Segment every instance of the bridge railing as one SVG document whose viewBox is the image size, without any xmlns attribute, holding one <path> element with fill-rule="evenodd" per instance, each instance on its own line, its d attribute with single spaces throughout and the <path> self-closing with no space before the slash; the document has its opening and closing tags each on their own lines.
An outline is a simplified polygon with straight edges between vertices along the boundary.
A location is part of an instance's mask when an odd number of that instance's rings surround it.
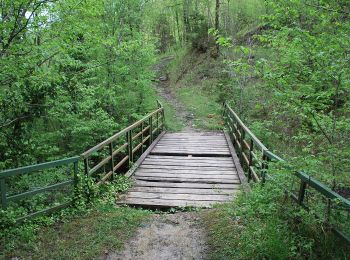
<svg viewBox="0 0 350 260">
<path fill-rule="evenodd" d="M 126 172 L 136 160 L 138 155 L 141 155 L 165 127 L 165 121 L 164 108 L 158 100 L 158 108 L 135 123 L 129 126 L 94 147 L 83 153 L 82 155 L 55 161 L 7 170 L 0 172 L 0 195 L 1 209 L 6 210 L 11 207 L 16 210 L 23 206 L 23 216 L 16 218 L 16 223 L 32 218 L 53 212 L 69 206 L 74 202 L 74 188 L 79 182 L 78 174 L 82 167 L 78 168 L 80 160 L 84 161 L 84 171 L 86 175 L 92 177 L 99 184 L 113 178 L 117 172 Z M 23 183 L 23 177 L 30 177 Z M 36 200 L 32 199 L 35 196 L 41 196 Z M 36 206 L 41 209 L 38 211 Z M 47 193 L 51 191 L 50 195 Z"/>
<path fill-rule="evenodd" d="M 78 166 L 79 156 L 77 156 L 60 160 L 13 169 L 4 171 L 0 173 L 0 178 L 1 200 L 2 209 L 6 210 L 12 203 L 32 198 L 33 196 L 40 195 L 48 196 L 48 192 L 54 193 L 53 196 L 57 198 L 58 191 L 71 186 L 68 192 L 66 189 L 64 192 L 65 202 L 55 203 L 55 205 L 35 212 L 30 212 L 24 216 L 17 218 L 15 222 L 21 222 L 23 220 L 50 213 L 69 206 L 73 203 L 74 191 L 74 187 L 77 183 Z M 56 178 L 62 180 L 53 184 L 42 187 L 37 187 L 14 194 L 8 186 L 10 178 L 15 178 L 21 176 L 30 175 L 34 174 L 32 179 L 39 179 L 45 172 L 52 170 L 57 171 Z M 65 171 L 59 171 L 57 167 L 66 167 Z M 44 200 L 48 204 L 52 204 L 53 198 L 48 198 L 49 202 Z M 33 183 L 28 184 L 33 186 Z M 67 191 L 69 195 L 67 197 Z"/>
<path fill-rule="evenodd" d="M 299 185 L 295 186 L 294 184 L 288 189 L 284 191 L 289 194 L 291 198 L 301 206 L 308 210 L 313 209 L 313 212 L 317 212 L 317 218 L 324 220 L 339 237 L 350 243 L 350 201 L 337 193 L 325 185 L 302 171 L 296 171 L 287 166 L 283 167 L 294 174 L 292 175 L 299 180 Z M 270 151 L 251 131 L 242 121 L 229 105 L 225 102 L 223 114 L 225 122 L 227 128 L 232 142 L 237 152 L 241 164 L 244 171 L 247 176 L 248 181 L 260 182 L 263 183 L 267 180 L 274 180 L 274 176 L 268 172 L 269 163 L 274 162 L 279 162 L 285 164 L 284 160 Z M 324 207 L 315 208 L 315 205 L 319 205 L 320 203 L 324 203 Z M 277 186 L 280 183 L 276 182 Z"/>
<path fill-rule="evenodd" d="M 81 154 L 81 156 L 84 161 L 84 167 L 86 176 L 91 176 L 97 179 L 99 184 L 104 182 L 109 179 L 113 179 L 116 172 L 123 168 L 130 168 L 136 160 L 136 156 L 142 154 L 147 146 L 149 146 L 162 130 L 164 127 L 164 109 L 161 103 L 158 100 L 158 109 L 152 112 L 140 120 L 119 132 L 92 148 Z"/>
</svg>

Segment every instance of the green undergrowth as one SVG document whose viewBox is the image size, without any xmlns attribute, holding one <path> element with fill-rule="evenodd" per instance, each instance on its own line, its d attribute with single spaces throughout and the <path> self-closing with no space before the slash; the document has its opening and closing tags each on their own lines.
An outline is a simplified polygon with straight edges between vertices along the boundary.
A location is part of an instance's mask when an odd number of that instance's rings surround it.
<svg viewBox="0 0 350 260">
<path fill-rule="evenodd" d="M 320 222 L 305 211 L 298 207 L 283 195 L 283 191 L 274 184 L 268 183 L 263 187 L 256 185 L 250 193 L 241 193 L 233 202 L 217 206 L 215 209 L 204 214 L 204 222 L 208 230 L 208 240 L 210 247 L 210 259 L 347 259 L 350 253 L 349 249 L 340 241 Z"/>
<path fill-rule="evenodd" d="M 129 181 L 125 178 L 118 178 L 117 180 L 100 188 L 95 192 L 93 201 L 87 204 L 83 201 L 75 208 L 70 208 L 56 213 L 50 216 L 41 217 L 17 226 L 3 226 L 0 238 L 1 257 L 5 259 L 16 257 L 23 259 L 94 259 L 106 256 L 106 254 L 118 252 L 122 248 L 124 243 L 150 214 L 150 211 L 123 207 L 115 207 L 116 194 L 126 191 L 131 185 Z"/>
</svg>

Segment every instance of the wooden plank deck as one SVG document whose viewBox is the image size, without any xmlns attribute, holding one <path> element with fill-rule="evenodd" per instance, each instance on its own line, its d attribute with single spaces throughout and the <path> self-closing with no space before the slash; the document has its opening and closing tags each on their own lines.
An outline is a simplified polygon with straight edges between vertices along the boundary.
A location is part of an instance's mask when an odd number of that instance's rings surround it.
<svg viewBox="0 0 350 260">
<path fill-rule="evenodd" d="M 232 199 L 233 195 L 240 190 L 241 182 L 233 156 L 232 150 L 223 132 L 207 132 L 203 133 L 168 133 L 164 134 L 147 155 L 134 173 L 133 178 L 135 183 L 132 189 L 126 194 L 122 196 L 118 203 L 138 206 L 155 207 L 184 207 L 188 206 L 203 207 L 211 207 L 213 204 L 226 202 Z"/>
</svg>

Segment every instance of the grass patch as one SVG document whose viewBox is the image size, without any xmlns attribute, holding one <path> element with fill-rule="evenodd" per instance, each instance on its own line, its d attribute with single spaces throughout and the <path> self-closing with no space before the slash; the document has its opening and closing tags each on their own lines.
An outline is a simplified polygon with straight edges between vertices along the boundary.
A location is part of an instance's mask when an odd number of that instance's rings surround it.
<svg viewBox="0 0 350 260">
<path fill-rule="evenodd" d="M 180 121 L 176 115 L 176 112 L 173 106 L 168 102 L 164 99 L 160 97 L 158 97 L 158 98 L 163 105 L 165 110 L 165 122 L 166 130 L 169 131 L 173 132 L 180 131 L 184 128 L 184 124 L 181 120 Z"/>
<path fill-rule="evenodd" d="M 0 246 L 0 259 L 16 258 L 25 259 L 94 259 L 102 257 L 107 253 L 116 252 L 123 248 L 123 243 L 127 240 L 151 213 L 150 211 L 125 207 L 115 207 L 115 197 L 118 192 L 123 192 L 130 188 L 130 183 L 124 178 L 117 178 L 114 182 L 101 187 L 97 198 L 87 207 L 70 208 L 56 213 L 50 216 L 44 216 L 18 226 L 1 227 Z"/>
<path fill-rule="evenodd" d="M 275 183 L 266 183 L 264 188 L 257 184 L 249 194 L 240 194 L 233 202 L 217 206 L 214 210 L 207 212 L 204 216 L 204 222 L 209 233 L 210 259 L 347 259 L 346 256 L 350 253 L 348 248 L 340 241 L 317 220 L 310 215 L 312 215 L 300 208 L 283 196 L 283 191 L 276 187 Z"/>
<path fill-rule="evenodd" d="M 147 95 L 148 107 L 148 111 L 152 111 L 152 110 L 156 109 L 156 104 L 157 106 L 156 100 L 159 100 L 162 104 L 164 108 L 165 114 L 165 122 L 166 130 L 169 131 L 180 131 L 182 130 L 184 126 L 183 122 L 177 118 L 175 108 L 166 100 L 163 97 L 159 96 L 154 88 L 153 88 L 149 91 L 149 95 Z"/>
<path fill-rule="evenodd" d="M 129 238 L 149 213 L 146 211 L 129 208 L 117 208 L 111 207 L 94 211 L 85 216 L 66 223 L 61 223 L 41 230 L 38 235 L 33 251 L 29 251 L 24 248 L 17 251 L 15 255 L 25 259 L 34 258 L 49 259 L 90 259 L 102 256 L 108 252 L 116 252 L 121 249 L 125 240 Z"/>
<path fill-rule="evenodd" d="M 201 129 L 217 130 L 223 128 L 223 120 L 221 114 L 221 105 L 216 102 L 216 97 L 215 93 L 209 93 L 197 86 L 187 87 L 180 88 L 176 90 L 176 94 L 178 98 L 184 105 L 194 116 L 194 127 Z"/>
</svg>

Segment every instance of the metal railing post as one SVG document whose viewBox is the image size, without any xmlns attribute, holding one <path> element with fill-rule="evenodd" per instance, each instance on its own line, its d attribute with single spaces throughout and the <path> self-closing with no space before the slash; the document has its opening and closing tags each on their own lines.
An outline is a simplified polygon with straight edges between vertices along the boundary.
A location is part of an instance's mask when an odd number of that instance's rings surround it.
<svg viewBox="0 0 350 260">
<path fill-rule="evenodd" d="M 252 172 L 250 167 L 253 167 L 253 148 L 254 144 L 253 139 L 250 139 L 249 155 L 249 159 L 248 172 L 248 183 L 251 180 L 252 176 Z"/>
<path fill-rule="evenodd" d="M 153 140 L 153 121 L 152 117 L 153 117 L 152 115 L 149 119 L 149 125 L 150 129 L 149 127 L 150 133 L 150 146 L 152 144 Z"/>
<path fill-rule="evenodd" d="M 7 206 L 6 190 L 6 185 L 5 178 L 0 178 L 0 182 L 1 196 L 1 201 L 2 209 L 6 209 L 8 205 Z"/>
<path fill-rule="evenodd" d="M 111 158 L 111 162 L 110 160 L 112 174 L 111 175 L 111 180 L 115 179 L 114 178 L 114 163 L 113 148 L 113 143 L 112 141 L 109 145 L 109 151 Z"/>
</svg>

